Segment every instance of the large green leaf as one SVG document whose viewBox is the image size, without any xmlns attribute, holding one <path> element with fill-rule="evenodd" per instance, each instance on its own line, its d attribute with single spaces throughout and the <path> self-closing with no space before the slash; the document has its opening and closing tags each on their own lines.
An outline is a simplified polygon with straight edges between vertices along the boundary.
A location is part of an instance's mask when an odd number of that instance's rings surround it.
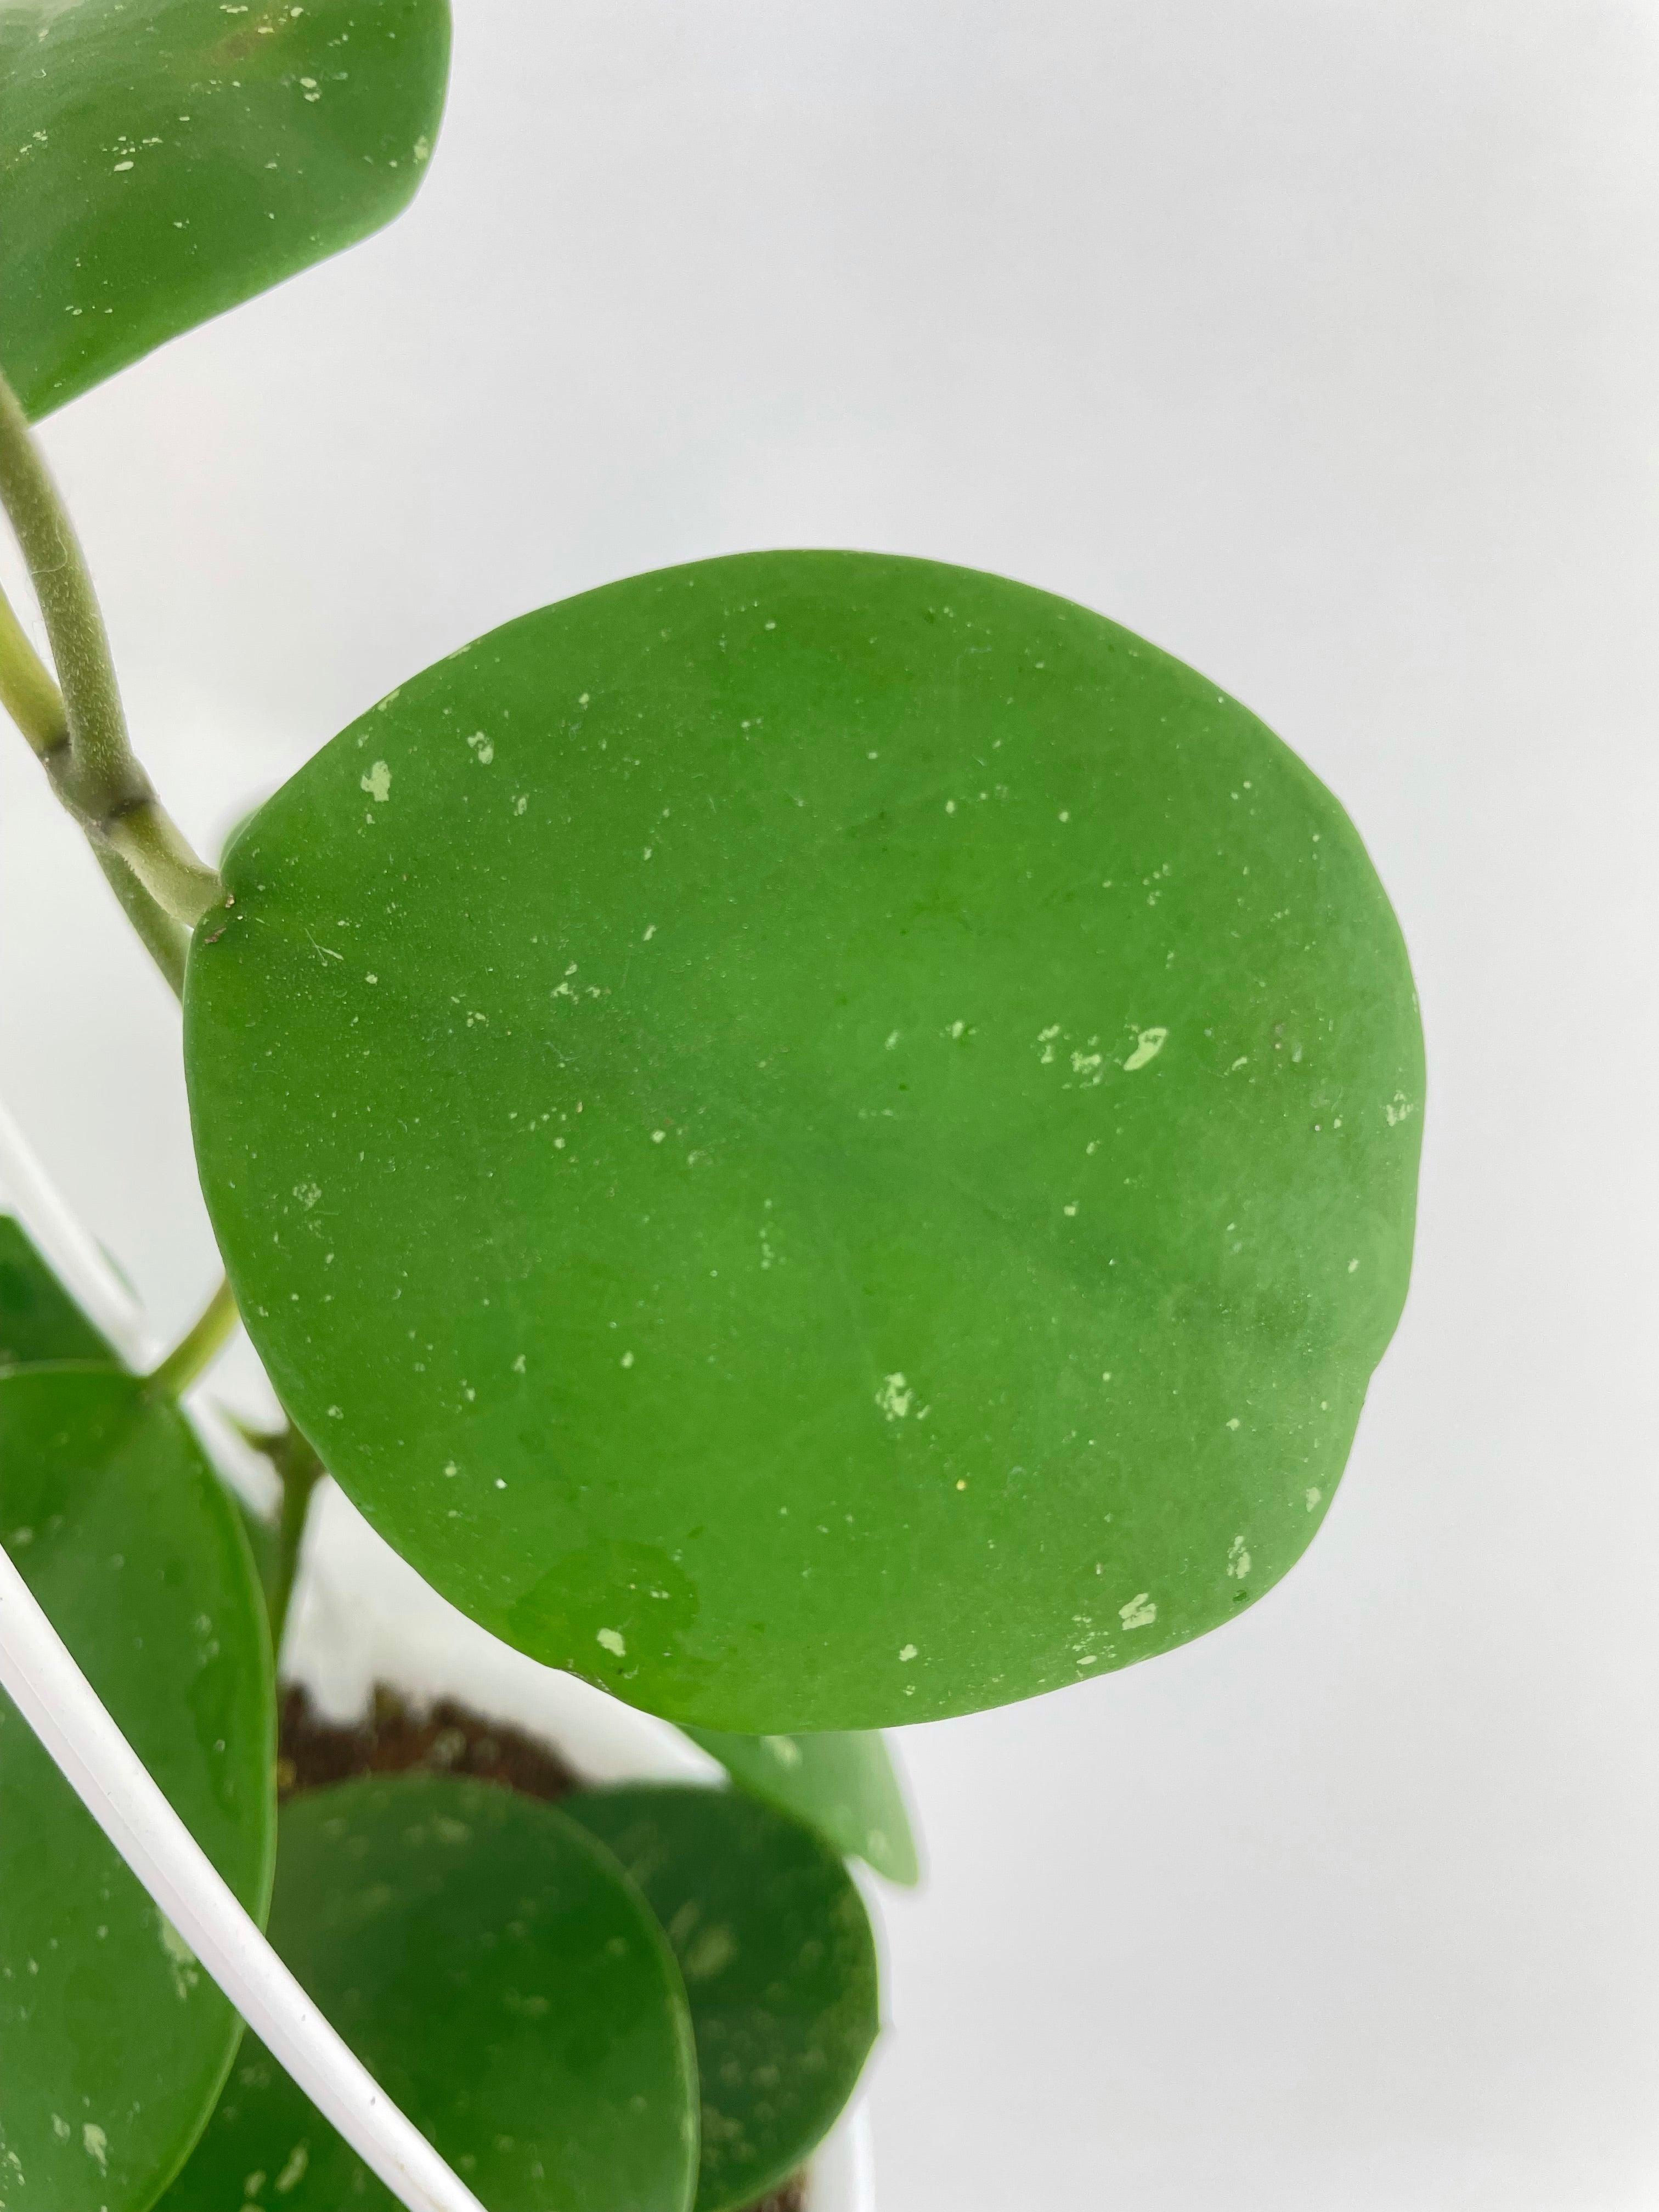
<svg viewBox="0 0 1659 2212">
<path fill-rule="evenodd" d="M 806 1828 L 737 1791 L 647 1784 L 576 1794 L 564 1808 L 606 1844 L 641 1887 L 667 1931 L 685 1981 L 702 2086 L 702 2144 L 696 2212 L 726 2212 L 754 2203 L 792 2172 L 828 2131 L 854 2088 L 879 2027 L 876 1953 L 866 1910 L 839 1856 Z"/>
<path fill-rule="evenodd" d="M 252 819 L 226 859 L 234 905 L 196 936 L 186 987 L 187 1062 L 203 1183 L 248 1327 L 284 1400 L 370 1521 L 445 1594 L 511 1643 L 675 1718 L 750 1733 L 881 1727 L 1005 1702 L 1150 1656 L 1219 1625 L 1284 1574 L 1319 1527 L 1407 1282 L 1422 1097 L 1420 1029 L 1400 930 L 1352 824 L 1300 761 L 1215 686 L 1088 611 L 1002 580 L 899 558 L 795 552 L 717 561 L 620 583 L 516 621 L 416 678 L 327 745 Z"/>
<path fill-rule="evenodd" d="M 52 1272 L 15 1216 L 0 1213 L 0 1371 L 15 1366 L 67 1360 L 114 1362 L 113 1350 Z"/>
<path fill-rule="evenodd" d="M 245 1905 L 264 1917 L 274 1842 L 274 1687 L 263 1608 L 237 1516 L 175 1407 L 144 1397 L 142 1381 L 108 1370 L 55 1367 L 0 1377 L 0 1534 L 33 1590 L 128 1739 Z M 241 2029 L 236 2015 L 114 1852 L 8 1699 L 0 1692 L 0 2200 L 17 2212 L 143 2212 L 185 2155 L 213 2106 Z"/>
<path fill-rule="evenodd" d="M 611 1856 L 559 1811 L 488 1784 L 416 1775 L 349 1784 L 294 1798 L 284 1809 L 270 1940 L 388 2092 L 495 2212 L 685 2212 L 696 2172 L 696 2064 L 681 1982 L 659 1929 Z M 297 2212 L 396 2212 L 394 2200 L 251 2035 L 198 2149 L 164 2201 L 165 2212 L 234 2212 L 246 2202 Z"/>
<path fill-rule="evenodd" d="M 29 414 L 40 416 L 174 336 L 366 235 L 394 216 L 416 191 L 436 134 L 447 69 L 448 0 L 7 0 L 0 8 L 0 360 Z"/>
<path fill-rule="evenodd" d="M 862 1858 L 876 1871 L 899 1884 L 912 1885 L 920 1878 L 919 1860 L 905 1800 L 885 1741 L 878 1732 L 744 1735 L 687 1726 L 684 1731 L 717 1759 L 745 1790 L 805 1820 L 843 1854 Z"/>
</svg>

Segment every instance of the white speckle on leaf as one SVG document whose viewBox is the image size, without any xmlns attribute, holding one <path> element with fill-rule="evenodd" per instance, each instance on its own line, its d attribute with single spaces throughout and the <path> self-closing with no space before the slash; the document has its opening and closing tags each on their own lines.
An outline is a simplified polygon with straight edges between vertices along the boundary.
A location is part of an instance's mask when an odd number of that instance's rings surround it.
<svg viewBox="0 0 1659 2212">
<path fill-rule="evenodd" d="M 82 2143 L 86 2154 L 94 2160 L 102 2171 L 106 2171 L 108 2142 L 106 2132 L 101 2127 L 91 2123 L 83 2124 L 82 2130 Z"/>
<path fill-rule="evenodd" d="M 322 1194 L 320 1187 L 313 1181 L 295 1187 L 293 1194 L 307 1211 L 315 1206 Z"/>
<path fill-rule="evenodd" d="M 889 1421 L 903 1419 L 910 1413 L 915 1398 L 914 1390 L 908 1385 L 903 1372 L 896 1371 L 885 1376 L 881 1389 L 876 1395 L 875 1402 Z"/>
<path fill-rule="evenodd" d="M 631 1350 L 622 1355 L 620 1364 L 624 1369 L 631 1368 L 635 1362 L 635 1354 Z"/>
<path fill-rule="evenodd" d="M 900 1649 L 898 1657 L 901 1663 L 908 1663 L 917 1656 L 917 1647 L 913 1644 L 908 1644 Z"/>
<path fill-rule="evenodd" d="M 307 2145 L 302 2142 L 295 2146 L 277 2176 L 274 2186 L 279 2194 L 287 2194 L 296 2187 L 306 2173 L 309 2161 Z"/>
<path fill-rule="evenodd" d="M 360 787 L 370 795 L 376 805 L 383 805 L 388 800 L 392 773 L 386 761 L 375 761 L 368 774 L 360 778 Z"/>
<path fill-rule="evenodd" d="M 597 1633 L 597 1641 L 609 1652 L 619 1658 L 626 1656 L 626 1643 L 623 1635 L 614 1628 L 601 1628 Z"/>
<path fill-rule="evenodd" d="M 708 1979 L 723 1970 L 737 1954 L 738 1945 L 731 1929 L 724 1925 L 717 1925 L 701 1930 L 680 1958 L 681 1969 L 687 1980 L 693 1983 Z"/>
<path fill-rule="evenodd" d="M 483 732 L 480 731 L 471 734 L 466 741 L 481 765 L 487 765 L 493 762 L 495 751 L 493 744 Z"/>
<path fill-rule="evenodd" d="M 1349 1261 L 1347 1271 L 1351 1274 L 1358 1271 L 1360 1263 L 1358 1258 L 1355 1257 Z"/>
<path fill-rule="evenodd" d="M 1237 1431 L 1240 1426 L 1240 1421 L 1238 1417 L 1233 1417 L 1229 1419 L 1225 1425 L 1229 1431 Z"/>
<path fill-rule="evenodd" d="M 187 1999 L 200 1980 L 199 1963 L 185 1940 L 164 1916 L 160 1919 L 160 1933 L 163 1948 L 167 1955 L 176 1996 L 181 2002 Z"/>
<path fill-rule="evenodd" d="M 803 1759 L 801 1749 L 793 1735 L 763 1735 L 760 1740 L 763 1747 L 781 1765 L 792 1770 L 800 1765 Z"/>
<path fill-rule="evenodd" d="M 417 163 L 422 164 L 428 160 L 431 149 L 428 139 L 423 135 L 417 137 L 413 149 L 413 157 Z"/>
<path fill-rule="evenodd" d="M 1139 1031 L 1135 1047 L 1123 1062 L 1124 1072 L 1136 1072 L 1157 1057 L 1170 1035 L 1167 1027 L 1153 1026 Z"/>
<path fill-rule="evenodd" d="M 1304 1492 L 1304 1508 L 1310 1513 L 1315 1510 L 1322 1501 L 1322 1492 L 1318 1487 L 1310 1486 Z"/>
<path fill-rule="evenodd" d="M 1227 1569 L 1228 1575 L 1242 1581 L 1249 1575 L 1251 1565 L 1251 1556 L 1247 1547 L 1245 1537 L 1242 1534 L 1235 1536 L 1230 1549 Z"/>
<path fill-rule="evenodd" d="M 1152 1625 L 1158 1618 L 1158 1607 L 1146 1591 L 1134 1595 L 1127 1603 L 1118 1609 L 1121 1620 L 1125 1630 L 1133 1630 Z"/>
</svg>

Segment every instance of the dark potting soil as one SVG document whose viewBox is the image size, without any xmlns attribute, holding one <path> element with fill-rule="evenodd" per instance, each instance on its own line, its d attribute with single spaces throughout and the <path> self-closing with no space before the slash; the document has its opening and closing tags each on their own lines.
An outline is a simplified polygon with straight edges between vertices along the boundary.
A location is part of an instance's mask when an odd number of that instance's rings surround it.
<svg viewBox="0 0 1659 2212">
<path fill-rule="evenodd" d="M 376 1686 L 370 1711 L 359 1722 L 337 1726 L 320 1717 L 303 1688 L 289 1687 L 282 1694 L 277 1778 L 279 1799 L 361 1776 L 417 1771 L 449 1773 L 496 1784 L 550 1802 L 581 1785 L 581 1779 L 556 1752 L 521 1730 L 486 1719 L 453 1699 L 441 1698 L 424 1711 L 412 1707 L 385 1686 Z M 798 2176 L 752 2209 L 752 2212 L 805 2212 L 805 2181 Z"/>
</svg>

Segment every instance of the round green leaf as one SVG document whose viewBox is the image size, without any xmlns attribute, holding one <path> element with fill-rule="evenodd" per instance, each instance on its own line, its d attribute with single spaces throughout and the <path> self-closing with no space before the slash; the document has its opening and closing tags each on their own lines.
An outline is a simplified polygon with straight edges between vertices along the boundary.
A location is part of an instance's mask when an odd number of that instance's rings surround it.
<svg viewBox="0 0 1659 2212">
<path fill-rule="evenodd" d="M 876 1954 L 866 1912 L 840 1857 L 807 1829 L 739 1792 L 648 1784 L 578 1794 L 564 1801 L 566 1811 L 602 1840 L 638 1884 L 666 1929 L 684 1977 L 695 2037 L 702 2095 L 702 2148 L 696 2212 L 724 2212 L 753 2203 L 794 2171 L 828 2131 L 852 2092 L 879 2027 Z"/>
<path fill-rule="evenodd" d="M 877 1731 L 747 1736 L 690 1726 L 683 1731 L 721 1763 L 740 1786 L 813 1826 L 842 1854 L 861 1858 L 876 1871 L 898 1884 L 913 1885 L 920 1879 L 920 1863 L 907 1806 L 885 1740 Z"/>
<path fill-rule="evenodd" d="M 613 585 L 513 623 L 417 678 L 331 742 L 252 818 L 226 860 L 233 906 L 196 935 L 186 986 L 187 1059 L 203 1183 L 245 1317 L 279 1390 L 353 1500 L 421 1572 L 507 1641 L 677 1719 L 750 1733 L 872 1728 L 1006 1702 L 1152 1655 L 1218 1625 L 1287 1571 L 1320 1523 L 1407 1282 L 1422 1095 L 1420 1030 L 1401 933 L 1353 828 L 1304 765 L 1214 685 L 1088 611 L 1002 580 L 899 558 L 793 552 L 720 560 Z"/>
<path fill-rule="evenodd" d="M 114 1352 L 44 1260 L 19 1220 L 10 1214 L 0 1214 L 0 1369 L 58 1361 L 115 1362 Z"/>
<path fill-rule="evenodd" d="M 0 1536 L 85 1674 L 170 1801 L 250 1912 L 264 1917 L 274 1844 L 274 1685 L 263 1608 L 237 1516 L 174 1406 L 145 1398 L 141 1380 L 111 1371 L 58 1367 L 0 1377 Z M 67 2212 L 144 2212 L 185 2155 L 212 2108 L 241 2030 L 236 2015 L 119 1859 L 4 1694 L 0 1692 L 0 2203 Z"/>
<path fill-rule="evenodd" d="M 610 1855 L 558 1810 L 487 1784 L 410 1774 L 301 1794 L 285 1807 L 270 1932 L 273 1944 L 381 2084 L 493 2212 L 685 2212 L 696 2171 L 695 2059 L 680 1980 L 659 1928 Z M 164 2201 L 165 2212 L 225 2212 L 246 2202 L 295 2212 L 396 2212 L 392 2197 L 250 2034 L 198 2149 Z"/>
<path fill-rule="evenodd" d="M 418 185 L 438 128 L 448 62 L 447 0 L 9 0 L 0 10 L 0 358 L 27 412 L 41 416 L 168 339 L 371 233 L 401 210 Z"/>
</svg>

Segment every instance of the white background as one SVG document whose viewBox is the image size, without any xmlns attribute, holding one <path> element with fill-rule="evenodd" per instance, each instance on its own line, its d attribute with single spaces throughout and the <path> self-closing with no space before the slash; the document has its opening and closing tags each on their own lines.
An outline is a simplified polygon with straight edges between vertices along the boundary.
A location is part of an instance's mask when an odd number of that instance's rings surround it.
<svg viewBox="0 0 1659 2212">
<path fill-rule="evenodd" d="M 1340 793 L 1369 841 L 1414 951 L 1431 1060 L 1416 1286 L 1327 1529 L 1289 1583 L 1225 1632 L 1131 1673 L 905 1739 L 933 1862 L 929 1889 L 889 1909 L 894 2027 L 873 2089 L 883 2212 L 1626 2212 L 1659 2203 L 1659 1510 L 1654 1447 L 1656 628 L 1659 623 L 1659 23 L 1648 0 L 460 0 L 453 106 L 423 197 L 392 232 L 153 358 L 47 426 L 103 590 L 141 748 L 179 813 L 205 842 L 386 687 L 507 615 L 605 579 L 697 555 L 788 542 L 893 548 L 1000 569 L 1098 606 L 1195 664 L 1261 712 Z M 170 1328 L 207 1291 L 214 1264 L 189 1161 L 173 1017 L 18 743 L 0 757 L 3 1090 L 40 1150 Z"/>
</svg>

